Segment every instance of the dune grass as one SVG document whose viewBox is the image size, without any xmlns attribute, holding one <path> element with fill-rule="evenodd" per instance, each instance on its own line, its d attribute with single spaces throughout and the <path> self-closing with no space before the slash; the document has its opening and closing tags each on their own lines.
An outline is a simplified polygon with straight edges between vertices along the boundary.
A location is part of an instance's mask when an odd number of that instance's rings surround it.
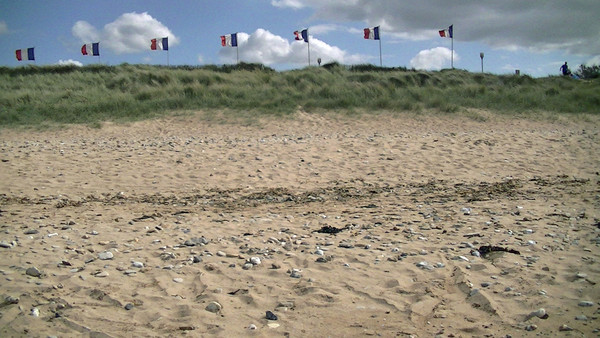
<svg viewBox="0 0 600 338">
<path fill-rule="evenodd" d="M 543 112 L 566 114 L 598 114 L 600 110 L 600 81 L 581 81 L 563 77 L 534 78 L 525 76 L 472 73 L 461 70 L 448 70 L 433 72 L 417 71 L 400 68 L 383 68 L 366 65 L 348 67 L 337 64 L 280 72 L 261 65 L 243 64 L 226 66 L 182 66 L 172 67 L 124 64 L 119 66 L 92 65 L 83 67 L 69 66 L 33 66 L 14 68 L 0 67 L 0 127 L 39 126 L 49 124 L 97 124 L 102 121 L 124 122 L 150 118 L 178 111 L 219 110 L 240 116 L 289 115 L 300 108 L 307 112 L 330 111 L 345 113 L 376 111 L 405 112 L 438 111 L 444 113 L 456 113 L 470 109 L 483 109 L 505 114 L 517 114 Z"/>
</svg>

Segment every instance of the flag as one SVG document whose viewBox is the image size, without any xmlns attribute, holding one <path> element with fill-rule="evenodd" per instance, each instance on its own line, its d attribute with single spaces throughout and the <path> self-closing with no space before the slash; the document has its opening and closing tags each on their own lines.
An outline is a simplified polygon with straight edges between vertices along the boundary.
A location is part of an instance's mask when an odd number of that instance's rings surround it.
<svg viewBox="0 0 600 338">
<path fill-rule="evenodd" d="M 453 25 L 450 25 L 448 29 L 440 30 L 439 29 L 439 33 L 440 37 L 453 38 Z"/>
<path fill-rule="evenodd" d="M 85 44 L 81 47 L 81 51 L 82 55 L 88 55 L 99 56 L 99 43 L 93 43 L 89 44 Z"/>
<path fill-rule="evenodd" d="M 163 37 L 165 38 L 159 38 L 151 39 L 151 50 L 168 50 L 168 37 Z"/>
<path fill-rule="evenodd" d="M 27 51 L 27 60 L 35 60 L 34 53 L 34 48 L 28 48 Z M 22 61 L 23 59 L 23 51 L 25 50 L 15 50 L 16 58 L 18 61 Z"/>
<path fill-rule="evenodd" d="M 379 26 L 371 28 L 365 28 L 364 31 L 364 39 L 369 39 L 380 40 L 379 30 Z"/>
<path fill-rule="evenodd" d="M 229 46 L 230 47 L 237 47 L 237 33 L 233 33 L 233 34 L 221 36 L 221 45 L 225 47 Z"/>
<path fill-rule="evenodd" d="M 295 39 L 296 40 L 303 40 L 308 43 L 308 29 L 305 29 L 301 31 L 294 31 Z"/>
</svg>

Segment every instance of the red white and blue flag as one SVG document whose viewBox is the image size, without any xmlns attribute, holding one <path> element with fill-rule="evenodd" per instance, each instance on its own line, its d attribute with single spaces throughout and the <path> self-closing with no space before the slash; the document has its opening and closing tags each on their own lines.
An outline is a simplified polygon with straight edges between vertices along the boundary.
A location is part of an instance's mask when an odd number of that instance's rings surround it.
<svg viewBox="0 0 600 338">
<path fill-rule="evenodd" d="M 364 31 L 364 39 L 367 39 L 380 40 L 379 30 L 379 26 L 371 28 L 365 28 Z"/>
<path fill-rule="evenodd" d="M 453 25 L 450 25 L 448 29 L 440 30 L 439 29 L 439 33 L 440 37 L 453 38 Z"/>
<path fill-rule="evenodd" d="M 165 38 L 159 38 L 151 39 L 151 50 L 168 50 L 168 37 L 163 37 Z"/>
<path fill-rule="evenodd" d="M 237 41 L 237 33 L 234 33 L 232 34 L 221 36 L 221 45 L 224 47 L 236 47 L 238 46 Z"/>
<path fill-rule="evenodd" d="M 90 44 L 85 44 L 81 47 L 81 51 L 82 55 L 99 56 L 99 43 L 92 43 Z"/>
<path fill-rule="evenodd" d="M 303 29 L 305 30 L 298 31 L 294 31 L 295 39 L 296 40 L 303 40 L 308 43 L 309 42 L 308 37 L 308 29 Z"/>
<path fill-rule="evenodd" d="M 16 58 L 19 62 L 20 61 L 24 60 L 25 52 L 27 57 L 26 60 L 35 60 L 34 52 L 34 48 L 29 48 L 25 50 L 23 50 L 23 49 L 15 51 Z"/>
</svg>

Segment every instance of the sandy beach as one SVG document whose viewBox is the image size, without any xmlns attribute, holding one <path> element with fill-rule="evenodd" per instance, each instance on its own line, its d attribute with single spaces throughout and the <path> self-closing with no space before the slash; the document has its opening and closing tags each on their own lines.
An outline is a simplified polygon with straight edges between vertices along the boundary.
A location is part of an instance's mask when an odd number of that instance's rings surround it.
<svg viewBox="0 0 600 338">
<path fill-rule="evenodd" d="M 259 337 L 469 337 L 600 336 L 600 118 L 519 119 L 478 112 L 479 118 L 410 114 L 346 117 L 298 112 L 293 117 L 259 121 L 255 124 L 212 122 L 193 116 L 179 116 L 122 125 L 108 123 L 97 129 L 81 126 L 42 131 L 0 130 L 0 337 L 176 337 L 180 336 Z"/>
</svg>

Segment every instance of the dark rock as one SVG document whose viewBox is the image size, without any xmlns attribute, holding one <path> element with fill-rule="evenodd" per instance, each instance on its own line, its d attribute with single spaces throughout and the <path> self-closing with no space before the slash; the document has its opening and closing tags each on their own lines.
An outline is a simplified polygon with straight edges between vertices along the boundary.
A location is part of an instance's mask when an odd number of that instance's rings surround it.
<svg viewBox="0 0 600 338">
<path fill-rule="evenodd" d="M 278 318 L 274 313 L 270 311 L 266 311 L 266 319 L 271 320 L 277 320 Z"/>
</svg>

